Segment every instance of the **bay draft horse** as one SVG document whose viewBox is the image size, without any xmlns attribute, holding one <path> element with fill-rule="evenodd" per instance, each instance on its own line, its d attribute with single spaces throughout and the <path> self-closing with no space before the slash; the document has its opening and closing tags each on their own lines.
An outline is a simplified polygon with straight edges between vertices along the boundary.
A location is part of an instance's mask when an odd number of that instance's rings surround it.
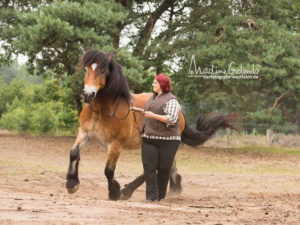
<svg viewBox="0 0 300 225">
<path fill-rule="evenodd" d="M 77 137 L 75 143 L 70 151 L 70 159 L 67 177 L 66 187 L 69 193 L 73 193 L 77 191 L 79 187 L 78 169 L 80 158 L 80 151 L 90 136 L 96 137 L 107 149 L 108 152 L 105 173 L 108 183 L 109 199 L 113 200 L 124 199 L 129 199 L 136 188 L 138 188 L 145 180 L 143 174 L 120 190 L 120 185 L 114 178 L 114 173 L 121 150 L 139 149 L 141 146 L 141 137 L 140 130 L 143 119 L 143 114 L 138 112 L 132 112 L 129 106 L 135 106 L 140 108 L 144 108 L 148 99 L 153 95 L 149 93 L 136 94 L 130 93 L 128 85 L 123 74 L 121 66 L 115 62 L 112 56 L 98 50 L 88 49 L 82 56 L 80 63 L 85 70 L 84 88 L 81 95 L 86 103 L 78 119 L 80 124 Z M 192 128 L 186 124 L 184 114 L 180 112 L 179 119 L 182 142 L 192 146 L 200 145 L 210 138 L 219 128 L 233 128 L 232 123 L 236 119 L 236 115 L 203 115 L 198 118 L 196 129 Z M 171 170 L 170 183 L 170 191 L 181 193 L 181 177 L 177 172 L 175 161 Z"/>
</svg>

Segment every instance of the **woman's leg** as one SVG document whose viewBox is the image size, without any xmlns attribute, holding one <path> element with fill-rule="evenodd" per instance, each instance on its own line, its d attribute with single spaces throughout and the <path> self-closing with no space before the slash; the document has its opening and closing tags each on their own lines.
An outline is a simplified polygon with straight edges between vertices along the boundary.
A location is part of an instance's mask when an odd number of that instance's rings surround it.
<svg viewBox="0 0 300 225">
<path fill-rule="evenodd" d="M 159 198 L 160 199 L 161 199 L 165 198 L 167 189 L 168 182 L 170 178 L 170 173 L 173 162 L 179 145 L 180 141 L 172 140 L 160 140 L 160 144 L 158 146 L 159 158 L 158 169 L 158 173 L 157 177 L 158 177 Z"/>
<path fill-rule="evenodd" d="M 158 151 L 157 146 L 150 142 L 152 141 L 145 138 L 142 138 L 142 159 L 146 184 L 146 199 L 154 201 L 155 200 L 159 200 L 159 195 L 157 179 L 157 171 L 156 173 L 158 166 Z"/>
</svg>

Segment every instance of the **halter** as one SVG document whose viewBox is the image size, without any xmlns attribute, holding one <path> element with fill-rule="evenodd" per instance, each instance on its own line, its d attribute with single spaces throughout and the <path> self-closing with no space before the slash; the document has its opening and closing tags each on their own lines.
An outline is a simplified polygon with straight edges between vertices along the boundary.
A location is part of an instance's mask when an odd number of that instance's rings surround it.
<svg viewBox="0 0 300 225">
<path fill-rule="evenodd" d="M 129 116 L 130 110 L 130 104 L 132 104 L 133 101 L 131 100 L 129 105 L 129 102 L 128 105 L 128 110 L 126 116 L 124 118 L 120 118 L 116 116 L 116 113 L 119 107 L 121 97 L 119 97 L 118 100 L 118 102 L 113 112 L 109 114 L 107 114 L 107 117 L 114 117 L 119 120 L 124 120 Z M 138 126 L 138 124 L 136 118 L 135 111 L 132 111 L 134 118 L 134 120 L 137 126 L 137 128 L 140 134 L 141 134 L 141 132 Z M 91 109 L 91 110 L 97 113 L 99 113 L 99 111 L 94 110 L 92 106 Z"/>
<path fill-rule="evenodd" d="M 120 101 L 120 97 L 119 96 L 118 102 L 115 108 L 114 112 L 107 115 L 109 117 L 115 117 L 115 118 L 120 120 L 124 120 L 128 117 L 130 110 L 130 106 L 128 102 L 128 110 L 126 116 L 123 118 L 119 118 L 115 115 L 119 106 Z M 137 128 L 140 134 L 141 134 L 141 132 L 138 126 L 137 119 L 136 121 L 136 116 L 134 111 L 132 111 L 134 118 L 134 120 L 137 126 Z M 131 99 L 130 103 L 132 104 L 133 101 Z"/>
<path fill-rule="evenodd" d="M 117 104 L 113 112 L 108 114 L 107 113 L 107 117 L 114 117 L 119 120 L 124 120 L 128 117 L 130 110 L 130 106 L 128 102 L 128 110 L 126 116 L 124 118 L 120 118 L 116 116 L 116 113 L 119 107 L 120 103 L 121 96 L 120 98 L 119 96 Z M 91 110 L 97 113 L 100 113 L 100 111 L 95 110 L 91 104 Z M 132 104 L 132 101 L 131 102 Z"/>
<path fill-rule="evenodd" d="M 121 97 L 119 97 L 118 100 L 118 102 L 113 112 L 107 115 L 109 117 L 115 117 L 115 118 L 120 120 L 124 120 L 128 117 L 130 110 L 130 106 L 128 102 L 128 110 L 126 116 L 124 118 L 120 118 L 116 116 L 116 113 L 119 107 Z"/>
</svg>

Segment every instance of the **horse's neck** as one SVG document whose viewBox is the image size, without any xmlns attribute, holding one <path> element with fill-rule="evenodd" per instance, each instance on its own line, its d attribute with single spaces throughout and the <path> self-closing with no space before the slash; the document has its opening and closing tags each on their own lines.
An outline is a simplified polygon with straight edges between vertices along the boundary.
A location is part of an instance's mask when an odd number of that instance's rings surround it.
<svg viewBox="0 0 300 225">
<path fill-rule="evenodd" d="M 97 96 L 91 105 L 92 109 L 97 112 L 101 114 L 107 114 L 111 111 L 113 110 L 113 104 L 114 106 L 113 99 L 111 97 L 103 96 L 99 96 L 98 98 Z"/>
</svg>

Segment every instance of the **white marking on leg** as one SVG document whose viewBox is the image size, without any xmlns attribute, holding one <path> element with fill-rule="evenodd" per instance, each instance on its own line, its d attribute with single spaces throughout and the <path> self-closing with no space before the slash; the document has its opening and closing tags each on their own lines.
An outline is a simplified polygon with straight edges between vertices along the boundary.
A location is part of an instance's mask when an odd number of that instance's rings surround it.
<svg viewBox="0 0 300 225">
<path fill-rule="evenodd" d="M 171 177 L 175 184 L 177 182 L 176 179 L 177 171 L 176 162 L 174 159 L 171 169 Z"/>
<path fill-rule="evenodd" d="M 107 151 L 109 152 L 111 145 L 110 143 L 107 143 Z"/>
<path fill-rule="evenodd" d="M 73 161 L 72 164 L 72 169 L 71 174 L 74 175 L 75 175 L 76 169 L 76 163 L 78 159 L 77 159 Z"/>
<path fill-rule="evenodd" d="M 80 150 L 86 143 L 87 139 L 86 135 L 83 140 L 79 145 Z"/>
<path fill-rule="evenodd" d="M 109 152 L 111 147 L 111 144 L 109 143 L 106 144 L 107 153 L 105 161 L 107 161 Z"/>
</svg>

